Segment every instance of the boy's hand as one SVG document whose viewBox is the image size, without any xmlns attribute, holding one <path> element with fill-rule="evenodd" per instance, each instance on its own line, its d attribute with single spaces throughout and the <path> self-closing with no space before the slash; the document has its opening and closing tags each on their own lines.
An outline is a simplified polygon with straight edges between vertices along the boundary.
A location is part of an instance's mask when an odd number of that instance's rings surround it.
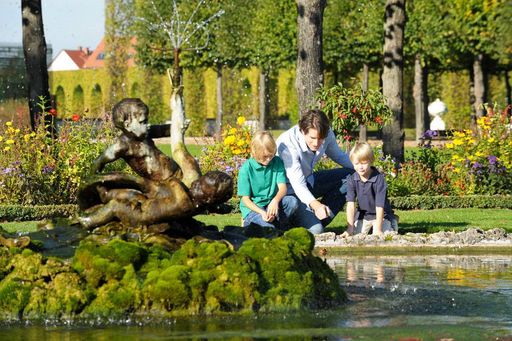
<svg viewBox="0 0 512 341">
<path fill-rule="evenodd" d="M 278 202 L 274 201 L 276 200 L 271 200 L 271 201 L 267 207 L 267 209 L 266 213 L 269 218 L 271 218 L 273 219 L 269 221 L 272 221 L 277 217 L 278 213 Z"/>
<path fill-rule="evenodd" d="M 266 212 L 262 212 L 261 215 L 263 220 L 267 222 L 271 222 L 276 218 L 272 216 L 271 216 Z"/>
</svg>

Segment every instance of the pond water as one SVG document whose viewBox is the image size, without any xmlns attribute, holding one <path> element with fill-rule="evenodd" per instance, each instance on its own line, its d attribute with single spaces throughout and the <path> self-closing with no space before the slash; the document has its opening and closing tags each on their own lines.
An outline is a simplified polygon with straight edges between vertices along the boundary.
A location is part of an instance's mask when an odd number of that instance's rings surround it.
<svg viewBox="0 0 512 341">
<path fill-rule="evenodd" d="M 0 326 L 0 340 L 160 340 L 179 339 L 208 340 L 212 339 L 239 340 L 424 340 L 512 340 L 512 256 L 497 255 L 473 256 L 428 255 L 424 256 L 375 256 L 367 257 L 343 256 L 326 258 L 326 262 L 336 271 L 349 299 L 346 305 L 329 311 L 287 314 L 262 315 L 247 317 L 197 318 L 148 323 L 148 321 L 122 321 L 121 325 L 107 324 L 103 321 L 88 321 L 66 325 L 20 326 Z"/>
</svg>

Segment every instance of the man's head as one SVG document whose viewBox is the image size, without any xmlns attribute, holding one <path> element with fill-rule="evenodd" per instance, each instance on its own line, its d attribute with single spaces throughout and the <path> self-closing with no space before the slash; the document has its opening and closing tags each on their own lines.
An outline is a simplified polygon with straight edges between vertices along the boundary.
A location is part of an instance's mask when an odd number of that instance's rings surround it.
<svg viewBox="0 0 512 341">
<path fill-rule="evenodd" d="M 299 128 L 301 132 L 304 136 L 306 143 L 309 149 L 313 151 L 317 151 L 321 146 L 326 138 L 329 131 L 329 121 L 325 113 L 320 110 L 316 109 L 312 109 L 305 112 L 302 116 L 299 121 Z"/>
<path fill-rule="evenodd" d="M 195 202 L 200 205 L 204 205 L 208 206 L 222 203 L 230 199 L 233 194 L 233 178 L 224 172 L 216 171 L 210 171 L 191 184 L 190 188 L 190 192 Z"/>
<path fill-rule="evenodd" d="M 268 165 L 275 155 L 277 148 L 275 141 L 270 132 L 266 131 L 260 131 L 256 132 L 252 139 L 251 144 L 251 156 L 259 163 L 263 165 Z"/>
<path fill-rule="evenodd" d="M 112 112 L 112 118 L 115 126 L 120 129 L 125 133 L 134 137 L 137 139 L 144 139 L 148 132 L 148 126 L 147 126 L 149 110 L 145 103 L 141 100 L 137 98 L 125 98 L 115 105 Z"/>
</svg>

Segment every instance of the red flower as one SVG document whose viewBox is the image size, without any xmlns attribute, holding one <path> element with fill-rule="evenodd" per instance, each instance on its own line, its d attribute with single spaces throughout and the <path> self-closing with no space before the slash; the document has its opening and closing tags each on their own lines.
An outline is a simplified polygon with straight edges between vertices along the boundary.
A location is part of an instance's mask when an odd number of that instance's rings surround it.
<svg viewBox="0 0 512 341">
<path fill-rule="evenodd" d="M 380 125 L 382 125 L 383 121 L 381 117 L 380 119 L 380 116 L 376 116 L 374 120 L 374 121 Z"/>
<path fill-rule="evenodd" d="M 354 114 L 358 112 L 356 111 L 358 111 L 356 106 L 354 106 L 352 110 L 352 114 L 353 112 Z"/>
<path fill-rule="evenodd" d="M 349 117 L 345 114 L 340 112 L 338 112 L 338 117 L 343 120 L 347 119 Z"/>
<path fill-rule="evenodd" d="M 57 112 L 55 108 L 51 108 L 48 112 L 50 115 L 55 117 L 57 116 Z"/>
<path fill-rule="evenodd" d="M 72 118 L 72 121 L 76 122 L 80 120 L 80 115 L 76 114 L 73 114 L 71 120 Z"/>
</svg>

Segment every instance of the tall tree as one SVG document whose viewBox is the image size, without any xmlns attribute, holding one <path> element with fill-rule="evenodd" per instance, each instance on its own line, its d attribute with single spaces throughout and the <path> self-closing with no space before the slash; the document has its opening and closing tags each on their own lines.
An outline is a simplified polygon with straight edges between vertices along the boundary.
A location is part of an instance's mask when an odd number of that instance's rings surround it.
<svg viewBox="0 0 512 341">
<path fill-rule="evenodd" d="M 295 46 L 296 48 L 296 31 L 297 27 L 296 18 L 296 8 L 293 2 L 289 1 L 256 0 L 256 9 L 252 23 L 251 38 L 251 64 L 256 66 L 260 69 L 259 90 L 259 107 L 260 115 L 259 119 L 261 129 L 265 129 L 266 122 L 269 116 L 270 104 L 270 97 L 269 78 L 277 73 L 280 68 L 288 68 L 293 65 L 296 59 Z"/>
<path fill-rule="evenodd" d="M 335 83 L 340 82 L 347 84 L 347 79 L 362 70 L 362 89 L 366 92 L 369 88 L 369 73 L 371 68 L 381 67 L 380 62 L 382 54 L 382 27 L 383 23 L 382 8 L 386 0 L 364 0 L 356 1 L 334 0 L 328 2 L 324 17 L 324 60 L 326 67 L 334 76 Z M 366 126 L 361 126 L 359 132 L 359 140 L 366 141 Z M 341 73 L 346 76 L 341 80 Z"/>
<path fill-rule="evenodd" d="M 47 49 L 44 32 L 42 13 L 41 0 L 22 0 L 21 11 L 22 9 L 23 40 L 23 44 L 25 63 L 27 74 L 27 82 L 29 106 L 31 127 L 34 131 L 37 122 L 40 122 L 43 114 L 47 113 L 51 103 L 47 67 Z M 44 118 L 47 128 L 52 135 L 54 132 L 54 128 L 51 122 L 52 115 L 46 114 Z"/>
<path fill-rule="evenodd" d="M 130 42 L 132 35 L 131 29 L 133 24 L 134 12 L 133 14 L 134 4 L 134 0 L 107 0 L 105 8 L 105 50 L 106 54 L 105 61 L 105 65 L 111 81 L 110 88 L 110 101 L 112 105 L 127 95 L 127 91 L 124 87 L 128 66 Z"/>
<path fill-rule="evenodd" d="M 323 43 L 322 39 L 323 27 L 323 14 L 326 4 L 326 0 L 297 0 L 297 48 L 298 52 L 297 59 L 296 84 L 299 106 L 299 112 L 302 116 L 303 112 L 314 104 L 314 97 L 317 90 L 323 86 Z"/>
<path fill-rule="evenodd" d="M 461 54 L 465 56 L 466 62 L 472 71 L 474 103 L 473 104 L 473 113 L 475 118 L 485 115 L 485 110 L 483 105 L 486 101 L 487 88 L 486 84 L 487 74 L 488 71 L 485 65 L 490 65 L 495 56 L 502 47 L 496 45 L 498 33 L 498 21 L 496 20 L 501 7 L 506 5 L 507 0 L 454 0 L 448 8 L 450 16 L 450 22 L 452 31 L 455 38 L 453 48 Z"/>
<path fill-rule="evenodd" d="M 392 122 L 383 128 L 383 151 L 386 155 L 390 155 L 398 162 L 404 162 L 404 142 L 403 119 L 403 78 L 404 58 L 403 53 L 404 33 L 406 17 L 405 16 L 405 0 L 387 0 L 385 10 L 384 37 L 384 60 L 382 80 L 383 84 L 383 92 L 388 104 L 394 115 Z"/>
<path fill-rule="evenodd" d="M 446 17 L 446 10 L 444 4 L 435 1 L 427 0 L 409 0 L 407 3 L 407 23 L 405 31 L 405 54 L 413 57 L 414 71 L 414 83 L 413 92 L 415 112 L 416 132 L 416 139 L 419 140 L 423 134 L 429 127 L 430 120 L 427 106 L 429 101 L 428 94 L 428 78 L 430 69 L 434 69 L 439 65 L 441 61 L 449 58 L 450 44 L 450 40 L 446 38 L 447 27 L 446 22 L 442 17 Z"/>
</svg>

